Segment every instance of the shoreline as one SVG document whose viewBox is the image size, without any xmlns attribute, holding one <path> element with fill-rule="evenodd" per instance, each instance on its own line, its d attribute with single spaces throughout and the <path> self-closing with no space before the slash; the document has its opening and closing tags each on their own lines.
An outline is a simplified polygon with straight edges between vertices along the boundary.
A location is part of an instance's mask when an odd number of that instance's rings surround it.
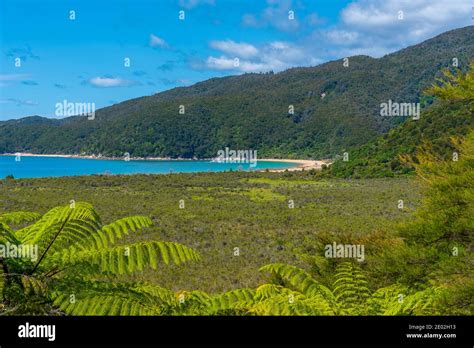
<svg viewBox="0 0 474 348">
<path fill-rule="evenodd" d="M 124 160 L 124 157 L 112 157 L 106 156 L 88 155 L 66 154 L 45 154 L 23 153 L 19 152 L 17 153 L 8 153 L 0 154 L 0 156 L 14 156 L 18 155 L 26 157 L 37 157 L 70 158 L 83 159 L 106 160 Z M 196 159 L 177 158 L 155 157 L 130 157 L 130 160 L 198 160 Z"/>
<path fill-rule="evenodd" d="M 312 169 L 321 170 L 323 165 L 330 165 L 331 161 L 327 159 L 319 160 L 288 159 L 262 158 L 256 160 L 259 161 L 272 162 L 291 163 L 298 164 L 294 167 L 288 167 L 260 169 L 256 171 L 278 172 L 311 170 Z M 96 160 L 124 160 L 124 158 L 103 156 L 89 155 L 65 154 L 44 154 L 22 153 L 3 153 L 5 154 L 0 154 L 0 156 L 14 156 L 18 155 L 26 157 L 38 157 L 61 158 L 91 159 Z M 181 158 L 159 157 L 130 157 L 129 161 L 137 161 L 141 160 L 146 161 L 212 161 L 212 158 L 204 158 L 200 159 L 196 158 Z"/>
<path fill-rule="evenodd" d="M 262 161 L 273 162 L 280 162 L 293 163 L 300 164 L 296 166 L 288 168 L 276 168 L 268 169 L 269 172 L 299 171 L 308 170 L 314 169 L 317 170 L 321 170 L 323 165 L 329 165 L 332 163 L 329 159 L 317 160 L 306 160 L 300 159 L 302 160 L 286 159 L 261 159 Z M 264 169 L 260 171 L 267 171 L 267 169 Z"/>
</svg>

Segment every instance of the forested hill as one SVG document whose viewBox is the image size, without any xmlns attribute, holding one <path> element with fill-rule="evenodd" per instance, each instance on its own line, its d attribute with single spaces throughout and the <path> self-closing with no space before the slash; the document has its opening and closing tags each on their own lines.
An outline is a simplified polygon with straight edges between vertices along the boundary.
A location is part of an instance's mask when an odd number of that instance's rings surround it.
<svg viewBox="0 0 474 348">
<path fill-rule="evenodd" d="M 349 67 L 344 67 L 342 59 L 313 67 L 292 69 L 276 74 L 249 74 L 212 79 L 187 87 L 177 88 L 150 96 L 131 100 L 98 110 L 93 121 L 84 116 L 59 120 L 49 120 L 38 116 L 0 122 L 0 152 L 67 153 L 82 153 L 121 156 L 128 151 L 132 156 L 215 157 L 218 150 L 228 146 L 235 149 L 257 149 L 259 157 L 327 157 L 349 148 L 369 142 L 407 118 L 380 116 L 380 104 L 390 100 L 401 103 L 420 102 L 424 105 L 431 101 L 421 96 L 421 92 L 439 76 L 442 68 L 452 66 L 453 58 L 457 58 L 461 69 L 467 68 L 469 60 L 474 57 L 474 25 L 442 34 L 424 42 L 378 59 L 365 56 L 349 57 Z M 289 113 L 289 105 L 294 105 L 294 114 Z M 180 105 L 184 106 L 184 114 L 179 113 Z"/>
<path fill-rule="evenodd" d="M 452 143 L 453 138 L 465 136 L 474 129 L 474 94 L 471 99 L 452 102 L 438 102 L 423 113 L 418 121 L 410 121 L 367 143 L 358 147 L 348 150 L 348 161 L 343 161 L 340 157 L 330 168 L 331 175 L 356 178 L 367 177 L 390 177 L 411 172 L 413 168 L 401 160 L 400 156 L 407 155 L 414 155 L 421 145 L 429 145 L 434 153 L 441 159 L 448 160 L 452 157 L 455 150 Z"/>
<path fill-rule="evenodd" d="M 387 133 L 367 143 L 349 150 L 342 157 L 338 156 L 335 161 L 329 168 L 325 168 L 326 172 L 336 176 L 357 178 L 370 176 L 381 177 L 408 173 L 414 170 L 419 160 L 419 153 L 428 153 L 439 161 L 457 161 L 460 156 L 466 156 L 466 149 L 460 146 L 474 131 L 474 58 L 468 70 L 464 72 L 458 70 L 454 73 L 447 69 L 443 70 L 443 77 L 425 91 L 425 95 L 435 98 L 433 105 L 425 109 L 418 118 L 405 122 L 399 126 L 392 129 Z"/>
</svg>

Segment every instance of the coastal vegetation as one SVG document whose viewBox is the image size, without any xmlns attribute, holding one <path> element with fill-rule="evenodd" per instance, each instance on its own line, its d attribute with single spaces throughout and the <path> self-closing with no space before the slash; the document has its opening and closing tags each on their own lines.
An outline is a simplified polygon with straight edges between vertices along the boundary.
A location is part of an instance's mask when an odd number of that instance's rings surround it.
<svg viewBox="0 0 474 348">
<path fill-rule="evenodd" d="M 140 277 L 151 282 L 158 281 L 162 285 L 173 290 L 188 289 L 199 289 L 210 292 L 222 292 L 241 286 L 254 287 L 264 280 L 264 275 L 257 271 L 262 265 L 275 262 L 293 263 L 298 266 L 303 265 L 296 255 L 311 252 L 320 243 L 327 244 L 336 241 L 341 243 L 362 241 L 378 234 L 377 229 L 390 229 L 391 224 L 407 220 L 420 201 L 419 185 L 411 178 L 352 180 L 318 178 L 314 171 L 279 173 L 249 173 L 245 172 L 150 175 L 101 175 L 77 177 L 2 180 L 0 186 L 0 212 L 29 211 L 44 214 L 53 207 L 68 205 L 70 201 L 91 203 L 103 221 L 109 223 L 127 216 L 148 216 L 154 224 L 145 230 L 125 237 L 128 242 L 157 240 L 177 242 L 199 251 L 202 261 L 177 269 L 173 266 L 152 271 L 145 269 Z M 401 198 L 405 203 L 403 210 L 396 206 Z M 234 256 L 234 247 L 239 247 L 240 255 Z"/>
<path fill-rule="evenodd" d="M 200 262 L 199 245 L 193 249 L 174 242 L 158 242 L 145 232 L 143 241 L 130 243 L 125 237 L 130 233 L 133 237 L 139 229 L 151 227 L 153 220 L 143 216 L 128 217 L 104 226 L 92 205 L 73 201 L 68 205 L 52 209 L 43 215 L 27 212 L 3 213 L 0 217 L 2 243 L 25 244 L 39 244 L 40 258 L 34 262 L 22 259 L 2 258 L 1 286 L 3 299 L 2 310 L 23 313 L 63 313 L 77 315 L 388 315 L 424 315 L 441 314 L 470 315 L 474 314 L 472 266 L 474 195 L 474 132 L 470 132 L 465 138 L 452 145 L 462 154 L 458 160 L 439 161 L 430 149 L 420 149 L 411 161 L 416 168 L 424 197 L 412 215 L 397 224 L 389 224 L 394 230 L 374 226 L 375 231 L 343 231 L 335 235 L 323 232 L 313 236 L 313 242 L 303 236 L 304 245 L 290 248 L 302 266 L 278 262 L 267 263 L 260 257 L 261 271 L 271 277 L 255 288 L 244 281 L 223 292 L 205 292 L 202 285 L 217 279 L 220 273 L 211 273 L 211 278 L 203 275 L 211 270 L 207 265 L 195 279 L 201 285 L 191 290 L 173 290 L 163 285 L 163 273 L 154 271 L 171 262 L 179 265 L 188 261 Z M 243 195 L 248 201 L 263 205 L 282 204 L 281 194 L 274 195 L 273 190 L 293 188 L 301 184 L 307 198 L 310 188 L 343 191 L 352 185 L 346 181 L 325 181 L 296 173 L 297 180 L 293 183 L 285 174 L 275 173 L 277 179 L 257 178 L 248 173 L 226 173 L 219 176 L 235 176 L 234 181 L 247 185 L 268 185 L 262 197 L 259 192 Z M 368 252 L 364 261 L 324 257 L 324 250 L 330 240 L 366 245 Z M 219 265 L 224 269 L 223 277 L 231 276 L 228 265 L 235 258 L 240 267 L 248 262 L 245 248 L 235 247 L 236 243 L 225 246 L 233 238 L 227 233 L 221 247 L 229 252 Z M 39 181 L 51 183 L 51 179 L 20 180 L 20 184 L 2 181 L 6 191 L 17 193 L 23 189 L 37 189 L 38 185 L 28 188 L 28 183 Z M 208 205 L 214 199 L 212 191 L 200 186 L 206 193 L 196 200 L 199 206 Z M 178 218 L 196 220 L 196 210 L 184 213 Z M 252 241 L 259 237 L 254 228 L 251 234 L 238 236 Z M 291 221 L 297 209 L 286 207 L 286 218 Z M 294 230 L 293 223 L 279 225 L 286 231 Z M 173 268 L 174 275 L 185 276 L 181 268 Z M 243 190 L 234 190 L 229 196 L 231 201 Z M 26 227 L 13 229 L 7 224 L 18 225 L 27 223 Z M 238 214 L 236 219 L 243 224 L 246 215 Z M 193 234 L 204 234 L 204 229 L 194 229 Z M 349 222 L 352 227 L 357 220 L 353 216 Z M 257 251 L 266 244 L 259 241 Z M 343 210 L 338 216 L 349 217 Z M 364 179 L 373 183 L 381 179 Z M 276 255 L 281 244 L 270 255 Z M 366 203 L 374 200 L 366 196 Z M 384 179 L 393 182 L 401 179 Z M 308 224 L 315 226 L 313 219 Z M 206 233 L 207 242 L 211 233 Z M 239 231 L 232 229 L 234 235 Z"/>
</svg>

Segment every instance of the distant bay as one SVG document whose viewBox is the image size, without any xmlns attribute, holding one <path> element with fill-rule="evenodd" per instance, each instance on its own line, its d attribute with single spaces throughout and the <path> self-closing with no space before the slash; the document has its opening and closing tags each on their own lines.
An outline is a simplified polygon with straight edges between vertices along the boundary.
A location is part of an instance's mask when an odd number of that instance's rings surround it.
<svg viewBox="0 0 474 348">
<path fill-rule="evenodd" d="M 12 174 L 14 178 L 34 178 L 89 175 L 142 174 L 159 174 L 180 173 L 236 171 L 263 170 L 267 169 L 272 170 L 298 167 L 298 163 L 292 162 L 259 160 L 254 167 L 249 163 L 220 163 L 209 160 L 138 160 L 132 159 L 128 161 L 116 159 L 100 159 L 54 156 L 35 156 L 23 155 L 18 158 L 14 155 L 0 155 L 0 180 Z"/>
</svg>

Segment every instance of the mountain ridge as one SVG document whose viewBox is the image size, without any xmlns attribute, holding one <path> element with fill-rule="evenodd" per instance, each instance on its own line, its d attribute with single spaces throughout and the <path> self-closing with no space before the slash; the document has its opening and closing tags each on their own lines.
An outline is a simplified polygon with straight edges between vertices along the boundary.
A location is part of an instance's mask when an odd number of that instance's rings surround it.
<svg viewBox="0 0 474 348">
<path fill-rule="evenodd" d="M 404 121 L 399 118 L 382 118 L 378 116 L 381 103 L 390 99 L 402 102 L 421 102 L 424 107 L 432 102 L 420 93 L 439 76 L 442 68 L 450 66 L 453 58 L 457 57 L 463 70 L 474 53 L 474 25 L 441 34 L 425 41 L 379 58 L 364 56 L 349 57 L 349 67 L 343 67 L 342 60 L 335 60 L 313 67 L 296 67 L 277 73 L 247 74 L 209 79 L 187 87 L 178 87 L 152 95 L 132 99 L 97 110 L 95 120 L 91 121 L 81 115 L 58 120 L 36 116 L 0 122 L 0 153 L 10 152 L 57 153 L 76 154 L 81 153 L 120 156 L 127 152 L 134 156 L 213 158 L 218 150 L 227 147 L 238 149 L 257 149 L 260 156 L 273 157 L 304 158 L 328 157 L 348 148 L 364 144 Z M 179 115 L 180 104 L 185 107 L 185 115 Z M 290 104 L 294 106 L 294 114 L 288 112 Z"/>
</svg>

